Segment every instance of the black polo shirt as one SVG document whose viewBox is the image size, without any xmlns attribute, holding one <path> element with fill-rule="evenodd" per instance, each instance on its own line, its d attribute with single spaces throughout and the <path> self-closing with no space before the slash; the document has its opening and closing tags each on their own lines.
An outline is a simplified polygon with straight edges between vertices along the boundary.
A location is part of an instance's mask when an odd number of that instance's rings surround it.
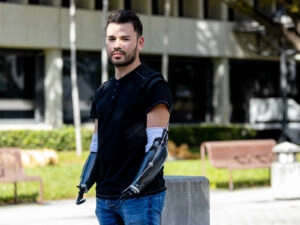
<svg viewBox="0 0 300 225">
<path fill-rule="evenodd" d="M 98 148 L 96 166 L 94 172 L 94 179 L 97 183 L 96 190 L 97 197 L 111 198 L 120 196 L 121 192 L 130 185 L 133 181 L 145 156 L 145 146 L 147 142 L 146 129 L 146 118 L 147 114 L 152 108 L 161 103 L 165 104 L 171 112 L 172 97 L 167 83 L 160 74 L 161 79 L 153 84 L 150 88 L 147 88 L 152 77 L 159 75 L 142 64 L 125 76 L 118 80 L 113 77 L 99 87 L 96 92 L 92 105 L 90 114 L 92 118 L 98 118 Z M 147 195 L 157 193 L 165 189 L 165 185 L 163 177 L 163 168 L 155 179 L 146 187 L 142 190 L 141 195 Z"/>
</svg>

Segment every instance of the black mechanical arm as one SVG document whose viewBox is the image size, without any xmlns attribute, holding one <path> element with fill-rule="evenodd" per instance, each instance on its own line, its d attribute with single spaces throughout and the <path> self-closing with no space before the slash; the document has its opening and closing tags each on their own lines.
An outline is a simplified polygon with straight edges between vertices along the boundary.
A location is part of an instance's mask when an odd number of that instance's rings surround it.
<svg viewBox="0 0 300 225">
<path fill-rule="evenodd" d="M 82 170 L 80 181 L 80 184 L 77 186 L 79 190 L 78 195 L 76 202 L 77 205 L 84 203 L 87 200 L 83 198 L 84 193 L 88 192 L 89 188 L 93 185 L 89 184 L 90 182 L 90 178 L 95 164 L 97 152 L 90 152 L 90 153 L 88 157 Z"/>
<path fill-rule="evenodd" d="M 165 129 L 164 130 L 161 137 L 155 139 L 150 149 L 146 154 L 146 155 L 134 180 L 122 193 L 122 197 L 126 199 L 127 198 L 135 194 L 139 194 L 143 188 L 151 182 L 159 172 L 163 166 L 165 161 L 166 160 L 168 155 L 167 142 L 168 131 L 169 130 Z"/>
</svg>

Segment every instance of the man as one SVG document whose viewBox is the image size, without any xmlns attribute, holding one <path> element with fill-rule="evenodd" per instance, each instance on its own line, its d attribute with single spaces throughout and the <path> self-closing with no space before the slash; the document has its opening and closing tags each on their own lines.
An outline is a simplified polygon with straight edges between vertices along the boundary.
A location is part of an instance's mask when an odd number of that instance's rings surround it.
<svg viewBox="0 0 300 225">
<path fill-rule="evenodd" d="M 115 10 L 108 18 L 106 29 L 106 47 L 109 57 L 115 68 L 115 75 L 97 89 L 91 108 L 91 117 L 95 119 L 95 127 L 90 148 L 91 152 L 83 170 L 80 185 L 78 186 L 80 190 L 77 204 L 83 203 L 82 197 L 96 181 L 96 215 L 101 225 L 128 225 L 132 224 L 139 225 L 160 225 L 161 215 L 165 197 L 165 182 L 163 176 L 163 164 L 167 156 L 167 130 L 172 104 L 172 98 L 167 84 L 162 75 L 153 71 L 141 63 L 139 53 L 144 45 L 143 26 L 136 14 L 128 10 Z"/>
</svg>

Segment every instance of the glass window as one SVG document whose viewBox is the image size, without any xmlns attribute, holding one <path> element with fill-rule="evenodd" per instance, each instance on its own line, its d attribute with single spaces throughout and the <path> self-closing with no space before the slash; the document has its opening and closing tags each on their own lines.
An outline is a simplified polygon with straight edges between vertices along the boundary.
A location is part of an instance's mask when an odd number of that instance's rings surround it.
<svg viewBox="0 0 300 225">
<path fill-rule="evenodd" d="M 101 80 L 101 53 L 99 52 L 94 53 L 88 52 L 77 52 L 77 75 L 79 94 L 80 102 L 81 120 L 84 122 L 89 121 L 89 116 L 91 104 L 94 95 L 97 88 L 100 84 Z M 73 123 L 72 97 L 71 77 L 70 76 L 71 72 L 70 53 L 68 52 L 63 52 L 63 100 L 64 122 L 67 123 Z"/>
<path fill-rule="evenodd" d="M 28 3 L 31 4 L 38 5 L 40 3 L 39 0 L 29 0 Z"/>
<path fill-rule="evenodd" d="M 95 0 L 95 9 L 98 10 L 102 10 L 103 8 L 103 4 L 102 0 Z"/>
<path fill-rule="evenodd" d="M 34 58 L 30 56 L 23 55 L 17 54 L 0 54 L 0 88 L 1 98 L 5 98 L 14 99 L 19 98 L 30 99 L 34 99 L 34 91 L 35 75 L 34 70 L 31 69 L 36 67 L 35 66 Z"/>
<path fill-rule="evenodd" d="M 177 14 L 181 17 L 185 17 L 196 18 L 203 17 L 200 15 L 203 15 L 203 8 L 201 2 L 197 0 L 188 0 L 190 1 L 179 0 L 178 3 L 178 7 L 179 13 Z"/>
<path fill-rule="evenodd" d="M 249 120 L 249 102 L 251 98 L 258 98 L 277 97 L 281 97 L 280 88 L 280 75 L 279 62 L 271 61 L 260 61 L 238 60 L 230 60 L 230 99 L 232 107 L 232 111 L 231 120 L 232 123 L 247 123 Z"/>
<path fill-rule="evenodd" d="M 157 15 L 163 15 L 164 13 L 164 1 L 158 0 L 152 0 L 152 14 Z"/>
<path fill-rule="evenodd" d="M 131 2 L 131 0 L 125 0 L 124 3 L 124 9 L 128 9 L 128 10 L 132 9 Z"/>
<path fill-rule="evenodd" d="M 61 6 L 64 7 L 70 7 L 70 1 L 68 0 L 61 0 Z"/>
<path fill-rule="evenodd" d="M 207 19 L 216 19 L 220 20 L 222 17 L 222 7 L 220 1 L 212 0 L 204 0 L 204 17 Z"/>
<path fill-rule="evenodd" d="M 36 96 L 35 92 L 36 92 L 37 63 L 37 59 L 38 55 L 37 52 L 29 51 L 18 51 L 2 50 L 0 54 L 0 109 L 1 119 L 6 118 L 34 118 L 34 110 L 36 106 Z"/>
<path fill-rule="evenodd" d="M 140 56 L 141 62 L 148 66 L 149 67 L 156 71 L 161 72 L 162 58 L 162 56 L 160 55 L 149 55 L 141 54 Z"/>
<path fill-rule="evenodd" d="M 204 122 L 206 115 L 211 107 L 211 92 L 212 94 L 211 86 L 212 78 L 211 73 L 212 64 L 209 59 L 194 58 L 180 57 L 170 57 L 169 62 L 169 84 L 173 95 L 174 101 L 173 109 L 171 117 L 171 122 Z"/>
</svg>

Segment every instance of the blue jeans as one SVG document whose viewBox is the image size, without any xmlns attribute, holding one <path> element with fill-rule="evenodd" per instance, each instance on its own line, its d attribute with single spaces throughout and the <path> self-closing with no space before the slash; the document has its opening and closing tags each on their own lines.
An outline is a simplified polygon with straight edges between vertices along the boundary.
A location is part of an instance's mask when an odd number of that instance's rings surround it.
<svg viewBox="0 0 300 225">
<path fill-rule="evenodd" d="M 119 200 L 110 200 L 99 198 L 96 199 L 96 210 L 95 212 L 100 225 L 161 225 L 161 214 L 163 209 L 165 198 L 166 191 L 153 195 L 136 198 L 128 199 L 120 203 L 116 202 Z"/>
</svg>

